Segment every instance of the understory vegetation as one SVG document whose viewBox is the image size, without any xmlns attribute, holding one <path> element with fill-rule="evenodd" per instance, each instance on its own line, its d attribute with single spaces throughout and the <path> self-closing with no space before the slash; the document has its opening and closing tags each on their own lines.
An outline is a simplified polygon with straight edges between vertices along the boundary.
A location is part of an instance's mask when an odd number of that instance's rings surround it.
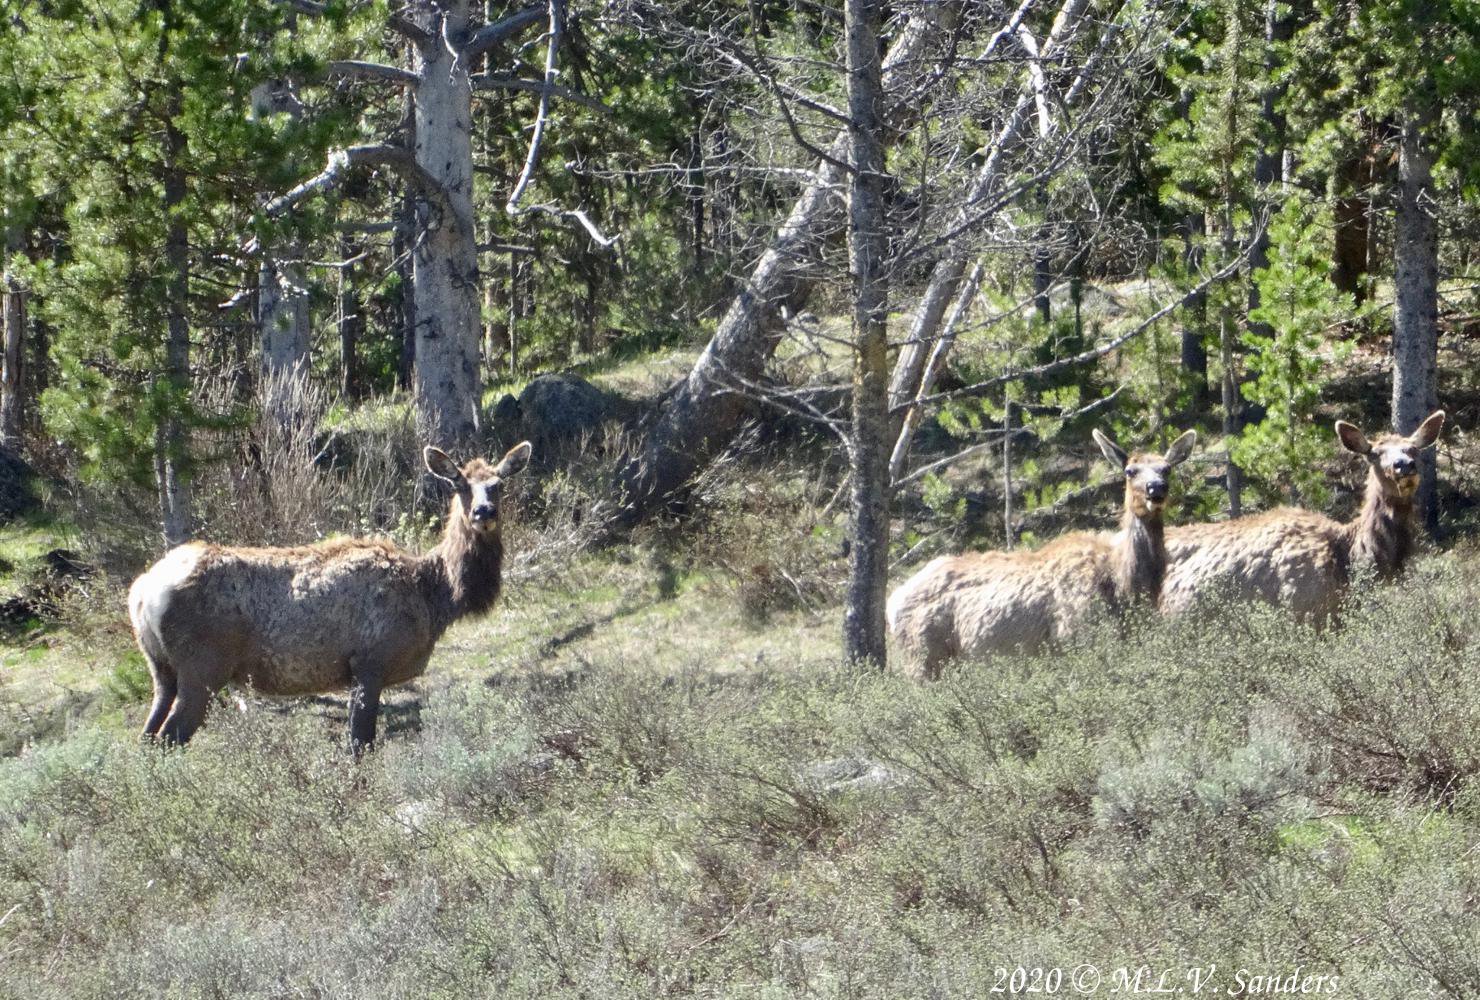
<svg viewBox="0 0 1480 1000">
<path fill-rule="evenodd" d="M 147 675 L 122 624 L 119 584 L 96 580 L 91 600 L 70 599 L 66 629 L 20 637 L 5 662 L 0 809 L 0 995 L 88 997 L 764 996 L 955 997 L 985 995 L 1015 969 L 1095 967 L 1115 971 L 1204 969 L 1226 991 L 1237 975 L 1335 975 L 1341 996 L 1469 995 L 1480 989 L 1475 894 L 1480 888 L 1480 696 L 1469 679 L 1479 646 L 1477 554 L 1467 546 L 1425 557 L 1401 584 L 1358 588 L 1336 629 L 1314 634 L 1274 610 L 1224 609 L 1195 620 L 1109 623 L 1052 656 L 962 667 L 932 686 L 842 666 L 836 639 L 838 544 L 805 469 L 735 459 L 713 474 L 682 534 L 654 527 L 615 550 L 571 544 L 568 508 L 591 496 L 574 472 L 549 471 L 521 498 L 505 599 L 489 618 L 454 628 L 423 679 L 389 695 L 380 746 L 357 765 L 343 752 L 343 699 L 219 699 L 207 726 L 183 753 L 139 747 L 135 733 L 148 697 Z M 557 498 L 567 517 L 541 514 Z"/>
</svg>

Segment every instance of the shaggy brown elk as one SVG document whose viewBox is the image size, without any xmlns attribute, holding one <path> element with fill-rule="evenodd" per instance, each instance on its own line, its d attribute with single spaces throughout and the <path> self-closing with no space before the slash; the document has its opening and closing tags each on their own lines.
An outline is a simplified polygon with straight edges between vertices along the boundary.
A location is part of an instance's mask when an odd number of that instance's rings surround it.
<svg viewBox="0 0 1480 1000">
<path fill-rule="evenodd" d="M 1195 431 L 1184 432 L 1164 454 L 1140 453 L 1130 455 L 1097 429 L 1093 436 L 1106 458 L 1125 473 L 1124 515 L 1117 533 L 1071 533 L 1035 550 L 965 554 L 934 559 L 891 594 L 886 608 L 890 629 L 907 651 L 911 673 L 933 680 L 948 661 L 1015 652 L 1030 652 L 1066 638 L 1097 609 L 1121 612 L 1139 602 L 1155 605 L 1164 574 L 1163 516 L 1172 468 L 1187 459 L 1196 441 Z"/>
<path fill-rule="evenodd" d="M 135 581 L 129 592 L 129 611 L 137 641 L 152 671 L 155 698 L 142 734 L 183 745 L 201 724 L 213 693 L 231 681 L 270 695 L 300 695 L 349 688 L 350 745 L 357 752 L 374 742 L 381 690 L 423 674 L 435 643 L 454 620 L 488 611 L 500 591 L 502 552 L 500 509 L 503 481 L 526 468 L 532 448 L 527 441 L 511 449 L 496 467 L 478 458 L 460 467 L 439 448 L 424 449 L 427 470 L 454 486 L 441 544 L 419 557 L 382 540 L 346 539 L 293 548 L 250 548 L 191 543 L 174 548 Z"/>
<path fill-rule="evenodd" d="M 1339 420 L 1334 427 L 1342 448 L 1366 459 L 1369 467 L 1363 504 L 1355 519 L 1343 525 L 1317 512 L 1296 508 L 1280 508 L 1258 515 L 1228 521 L 1190 525 L 1171 529 L 1167 535 L 1169 564 L 1161 598 L 1162 610 L 1172 615 L 1187 612 L 1206 599 L 1262 601 L 1287 607 L 1298 617 L 1318 625 L 1326 623 L 1337 610 L 1354 572 L 1370 572 L 1383 579 L 1400 575 L 1414 548 L 1413 499 L 1419 483 L 1419 452 L 1435 445 L 1446 420 L 1442 409 L 1431 414 L 1411 435 L 1385 434 L 1371 441 L 1354 425 Z"/>
</svg>

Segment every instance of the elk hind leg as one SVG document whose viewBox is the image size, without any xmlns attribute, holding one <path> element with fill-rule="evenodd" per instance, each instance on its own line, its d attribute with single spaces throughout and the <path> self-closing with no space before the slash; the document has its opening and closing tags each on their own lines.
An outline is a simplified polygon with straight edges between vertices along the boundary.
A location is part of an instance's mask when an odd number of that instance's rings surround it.
<svg viewBox="0 0 1480 1000">
<path fill-rule="evenodd" d="M 205 685 L 183 678 L 179 683 L 173 707 L 164 722 L 161 731 L 166 745 L 186 744 L 203 721 L 210 703 L 211 692 Z"/>
<path fill-rule="evenodd" d="M 154 699 L 142 732 L 144 738 L 152 740 L 157 736 L 175 701 L 178 690 L 178 677 L 173 667 L 161 657 L 156 657 L 146 653 L 145 657 L 149 665 L 153 681 Z"/>
</svg>

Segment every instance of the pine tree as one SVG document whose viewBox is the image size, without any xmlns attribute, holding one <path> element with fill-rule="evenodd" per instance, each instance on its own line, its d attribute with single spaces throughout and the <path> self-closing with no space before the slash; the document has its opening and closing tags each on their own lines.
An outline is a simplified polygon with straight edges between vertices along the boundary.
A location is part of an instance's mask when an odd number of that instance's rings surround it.
<svg viewBox="0 0 1480 1000">
<path fill-rule="evenodd" d="M 1158 138 L 1156 159 L 1169 178 L 1162 191 L 1162 202 L 1184 214 L 1196 213 L 1212 221 L 1202 235 L 1187 226 L 1188 257 L 1200 261 L 1205 269 L 1216 270 L 1235 258 L 1248 238 L 1254 221 L 1254 166 L 1264 140 L 1264 83 L 1266 71 L 1263 5 L 1245 0 L 1223 0 L 1193 10 L 1191 40 L 1169 48 L 1171 81 L 1186 97 L 1187 116 L 1169 123 Z M 1247 280 L 1241 277 L 1211 291 L 1207 305 L 1215 321 L 1206 336 L 1216 335 L 1221 376 L 1224 438 L 1231 446 L 1242 425 L 1243 402 L 1240 389 L 1238 349 L 1247 309 Z M 1226 476 L 1230 516 L 1240 515 L 1243 472 L 1231 457 Z M 1191 311 L 1183 321 L 1196 324 L 1202 318 Z"/>
<path fill-rule="evenodd" d="M 1271 497 L 1279 495 L 1296 504 L 1319 505 L 1327 499 L 1320 462 L 1329 453 L 1329 432 L 1312 421 L 1321 391 L 1333 365 L 1349 352 L 1350 344 L 1330 337 L 1336 326 L 1353 315 L 1353 301 L 1330 282 L 1331 263 L 1320 238 L 1331 229 L 1329 211 L 1320 210 L 1300 199 L 1290 199 L 1271 223 L 1269 264 L 1252 275 L 1261 295 L 1261 305 L 1250 314 L 1251 325 L 1243 336 L 1256 377 L 1243 390 L 1248 399 L 1266 410 L 1263 420 L 1245 428 L 1233 446 L 1234 458 Z"/>
</svg>

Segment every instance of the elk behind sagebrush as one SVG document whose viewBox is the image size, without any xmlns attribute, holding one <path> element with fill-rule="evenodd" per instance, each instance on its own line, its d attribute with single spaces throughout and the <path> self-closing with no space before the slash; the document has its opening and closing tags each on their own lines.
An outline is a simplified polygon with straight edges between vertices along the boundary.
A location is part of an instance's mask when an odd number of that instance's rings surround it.
<svg viewBox="0 0 1480 1000">
<path fill-rule="evenodd" d="M 1206 600 L 1262 601 L 1287 607 L 1299 618 L 1322 625 L 1336 613 L 1354 572 L 1370 572 L 1383 579 L 1400 575 L 1414 549 L 1413 496 L 1418 487 L 1420 451 L 1435 445 L 1446 421 L 1443 410 L 1431 414 L 1411 435 L 1385 434 L 1371 442 L 1355 425 L 1338 420 L 1335 431 L 1343 449 L 1366 458 L 1369 468 L 1362 508 L 1351 522 L 1343 525 L 1318 512 L 1296 508 L 1280 508 L 1246 518 L 1172 528 L 1167 534 L 1168 568 L 1161 599 L 1162 609 L 1171 615 L 1188 612 Z"/>
<path fill-rule="evenodd" d="M 943 665 L 953 659 L 1032 651 L 1066 638 L 1097 609 L 1120 612 L 1139 602 L 1156 603 L 1165 569 L 1162 517 L 1168 492 L 1170 470 L 1188 457 L 1196 441 L 1195 431 L 1184 432 L 1165 454 L 1128 454 L 1100 431 L 1093 434 L 1103 454 L 1125 474 L 1125 500 L 1120 530 L 1114 533 L 1074 533 L 1055 540 L 1036 550 L 976 553 L 934 559 L 892 593 L 886 607 L 891 631 L 907 650 L 911 671 L 929 680 L 937 676 Z"/>
</svg>

